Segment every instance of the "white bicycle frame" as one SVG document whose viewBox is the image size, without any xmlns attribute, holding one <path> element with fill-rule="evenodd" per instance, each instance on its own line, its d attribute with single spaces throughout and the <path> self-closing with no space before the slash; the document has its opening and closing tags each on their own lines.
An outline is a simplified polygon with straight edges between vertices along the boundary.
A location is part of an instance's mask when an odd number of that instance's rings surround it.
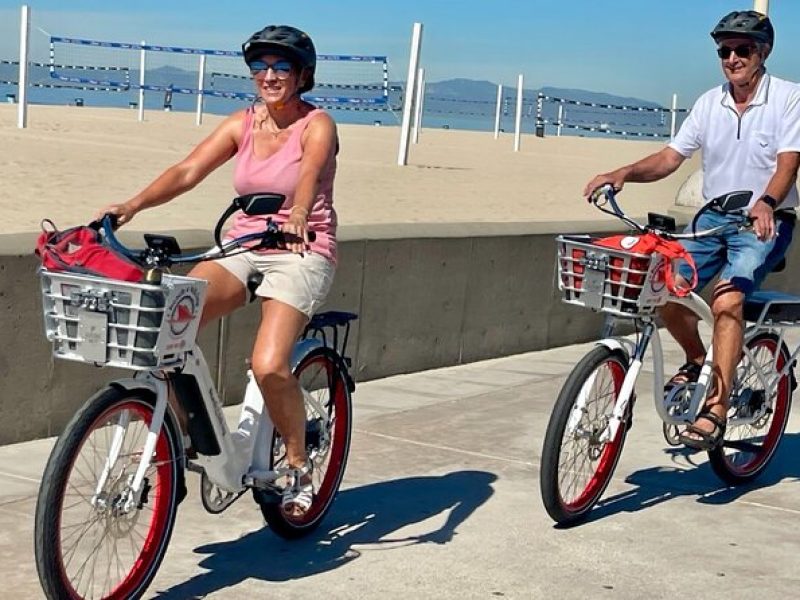
<svg viewBox="0 0 800 600">
<path fill-rule="evenodd" d="M 208 367 L 200 348 L 196 346 L 187 353 L 182 373 L 195 378 L 220 451 L 217 455 L 200 455 L 192 461 L 203 470 L 212 484 L 229 493 L 240 493 L 248 487 L 266 487 L 288 473 L 288 468 L 271 469 L 272 442 L 274 427 L 270 419 L 260 390 L 250 370 L 247 375 L 248 381 L 237 427 L 232 432 L 228 427 L 219 397 Z M 144 388 L 154 392 L 157 400 L 142 453 L 141 462 L 128 484 L 130 491 L 125 508 L 129 510 L 140 497 L 145 474 L 150 465 L 168 406 L 168 385 L 161 371 L 140 371 L 135 377 L 117 380 L 109 384 L 122 387 L 132 391 Z M 123 413 L 114 431 L 105 468 L 97 484 L 95 500 L 103 488 L 117 458 L 127 427 L 128 415 Z M 319 339 L 307 338 L 296 343 L 290 364 L 292 371 L 309 352 L 324 345 Z M 324 421 L 327 430 L 327 411 L 302 387 L 304 399 Z"/>
<path fill-rule="evenodd" d="M 649 317 L 639 317 L 638 321 L 645 324 L 638 343 L 624 337 L 615 336 L 602 338 L 596 343 L 610 349 L 622 351 L 629 360 L 628 370 L 624 379 L 608 425 L 598 439 L 601 444 L 615 439 L 620 427 L 625 425 L 625 418 L 649 343 L 652 342 L 653 384 L 653 394 L 656 411 L 663 422 L 672 425 L 684 425 L 695 421 L 703 406 L 713 369 L 713 346 L 709 343 L 706 358 L 691 396 L 689 408 L 678 415 L 672 414 L 669 409 L 675 403 L 675 394 L 671 393 L 664 397 L 665 378 L 662 346 L 658 329 Z M 777 370 L 777 351 L 772 366 L 768 373 L 755 363 L 752 352 L 747 346 L 747 341 L 758 333 L 771 330 L 778 332 L 778 350 L 783 346 L 785 329 L 788 325 L 777 326 L 765 325 L 761 319 L 746 330 L 744 336 L 743 352 L 750 362 L 756 366 L 755 371 L 769 401 L 782 377 L 788 374 L 800 351 L 800 345 L 795 349 L 781 370 Z M 685 306 L 706 323 L 713 326 L 713 316 L 707 303 L 697 294 L 693 292 L 684 298 L 670 296 L 669 301 Z M 570 434 L 575 432 L 586 409 L 587 398 L 594 384 L 596 372 L 584 384 L 577 398 L 567 429 Z M 747 425 L 756 421 L 761 415 L 754 415 L 746 418 L 736 417 L 729 419 L 729 426 Z"/>
</svg>

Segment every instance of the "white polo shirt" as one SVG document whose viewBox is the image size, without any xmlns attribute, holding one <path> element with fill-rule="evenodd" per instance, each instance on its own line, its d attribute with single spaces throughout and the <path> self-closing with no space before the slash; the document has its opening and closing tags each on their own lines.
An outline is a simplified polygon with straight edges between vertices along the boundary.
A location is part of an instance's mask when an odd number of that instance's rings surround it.
<svg viewBox="0 0 800 600">
<path fill-rule="evenodd" d="M 800 85 L 765 74 L 758 85 L 754 98 L 741 116 L 737 112 L 728 83 L 708 91 L 699 98 L 669 146 L 688 159 L 698 149 L 702 148 L 703 196 L 708 201 L 733 191 L 750 190 L 754 193 L 751 206 L 765 193 L 767 185 L 776 170 L 777 154 L 784 152 L 800 152 Z M 796 185 L 792 187 L 779 208 L 797 207 L 800 202 Z"/>
</svg>

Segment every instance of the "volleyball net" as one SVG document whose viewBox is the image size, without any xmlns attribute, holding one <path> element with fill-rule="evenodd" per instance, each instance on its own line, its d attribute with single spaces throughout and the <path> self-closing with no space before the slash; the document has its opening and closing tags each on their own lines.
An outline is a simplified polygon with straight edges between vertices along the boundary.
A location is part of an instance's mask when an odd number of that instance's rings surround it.
<svg viewBox="0 0 800 600">
<path fill-rule="evenodd" d="M 50 36 L 48 74 L 52 85 L 112 91 L 140 90 L 165 93 L 165 106 L 178 96 L 202 96 L 215 99 L 251 102 L 256 98 L 251 78 L 240 51 L 234 51 L 101 41 Z M 396 97 L 400 88 L 389 84 L 387 56 L 333 55 L 318 55 L 315 88 L 303 96 L 308 101 L 328 109 L 390 111 L 395 109 Z"/>
</svg>

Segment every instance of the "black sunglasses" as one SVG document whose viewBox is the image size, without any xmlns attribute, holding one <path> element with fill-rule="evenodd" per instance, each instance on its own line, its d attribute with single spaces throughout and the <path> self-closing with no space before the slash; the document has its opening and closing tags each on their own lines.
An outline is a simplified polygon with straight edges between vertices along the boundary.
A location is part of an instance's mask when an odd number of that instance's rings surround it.
<svg viewBox="0 0 800 600">
<path fill-rule="evenodd" d="M 280 59 L 271 64 L 262 60 L 251 61 L 248 65 L 252 75 L 256 75 L 260 73 L 265 73 L 268 69 L 272 69 L 278 79 L 283 79 L 288 78 L 292 70 L 292 63 L 289 61 L 284 59 Z"/>
<path fill-rule="evenodd" d="M 757 47 L 753 44 L 741 44 L 734 47 L 724 46 L 719 46 L 716 51 L 720 59 L 728 59 L 733 51 L 739 58 L 748 59 L 752 53 Z"/>
</svg>

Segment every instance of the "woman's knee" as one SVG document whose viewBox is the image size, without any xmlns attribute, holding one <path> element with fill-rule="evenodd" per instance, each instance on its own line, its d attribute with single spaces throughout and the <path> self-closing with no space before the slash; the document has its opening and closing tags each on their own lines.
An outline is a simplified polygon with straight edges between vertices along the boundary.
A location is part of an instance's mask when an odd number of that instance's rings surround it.
<svg viewBox="0 0 800 600">
<path fill-rule="evenodd" d="M 251 366 L 253 374 L 261 387 L 266 391 L 272 390 L 279 391 L 294 384 L 294 378 L 288 363 L 287 362 L 270 355 L 261 354 L 252 356 L 252 362 Z"/>
</svg>

